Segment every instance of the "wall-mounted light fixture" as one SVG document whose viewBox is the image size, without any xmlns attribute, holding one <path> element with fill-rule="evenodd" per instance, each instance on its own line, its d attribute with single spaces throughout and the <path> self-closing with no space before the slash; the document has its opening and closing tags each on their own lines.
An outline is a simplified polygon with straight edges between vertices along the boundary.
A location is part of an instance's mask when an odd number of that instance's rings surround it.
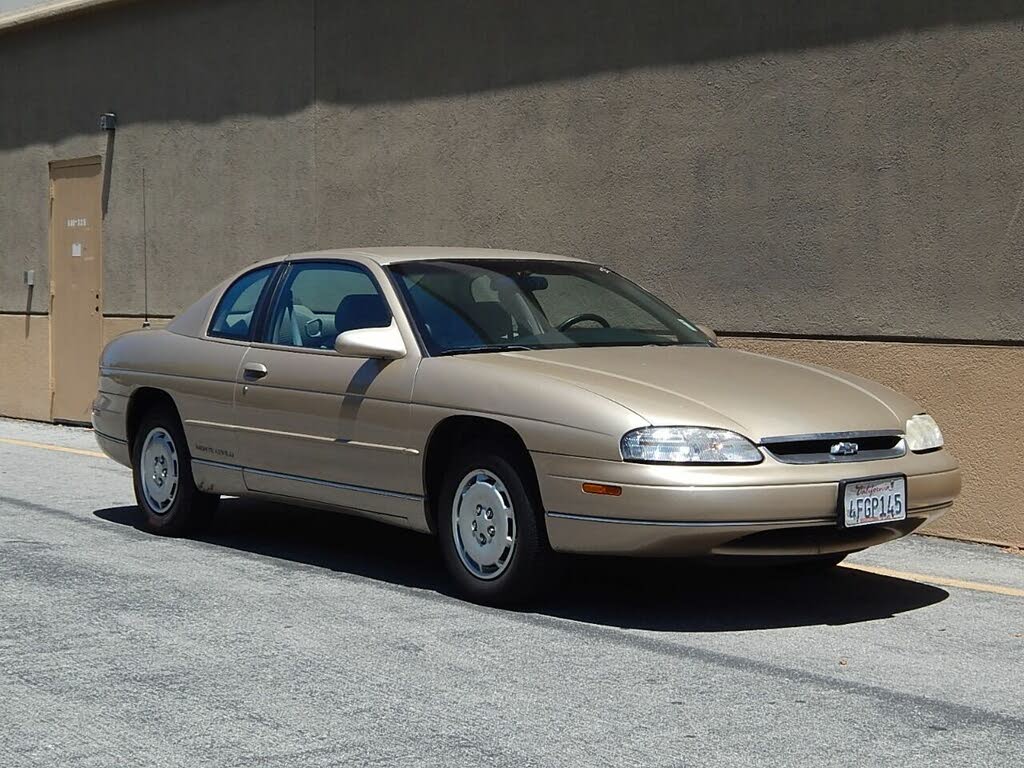
<svg viewBox="0 0 1024 768">
<path fill-rule="evenodd" d="M 108 131 L 114 131 L 116 128 L 117 118 L 116 113 L 108 112 L 101 115 L 99 119 L 99 126 L 101 130 Z"/>
</svg>

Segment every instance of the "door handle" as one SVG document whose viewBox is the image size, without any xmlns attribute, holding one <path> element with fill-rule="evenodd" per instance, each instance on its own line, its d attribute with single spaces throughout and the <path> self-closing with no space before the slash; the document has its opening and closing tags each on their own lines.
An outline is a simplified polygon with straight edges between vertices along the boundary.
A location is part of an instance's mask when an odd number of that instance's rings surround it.
<svg viewBox="0 0 1024 768">
<path fill-rule="evenodd" d="M 247 380 L 256 380 L 261 379 L 268 374 L 268 369 L 265 365 L 258 363 L 246 363 L 243 368 L 243 377 Z"/>
</svg>

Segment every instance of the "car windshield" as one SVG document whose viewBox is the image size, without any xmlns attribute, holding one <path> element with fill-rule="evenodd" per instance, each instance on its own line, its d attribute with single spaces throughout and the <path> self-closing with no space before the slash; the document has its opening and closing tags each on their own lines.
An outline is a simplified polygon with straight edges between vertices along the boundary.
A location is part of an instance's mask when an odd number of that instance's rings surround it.
<svg viewBox="0 0 1024 768">
<path fill-rule="evenodd" d="M 711 342 L 699 329 L 655 297 L 607 268 L 580 262 L 539 260 L 406 261 L 390 267 L 430 355 L 462 354 L 513 350 L 662 345 L 707 345 Z"/>
</svg>

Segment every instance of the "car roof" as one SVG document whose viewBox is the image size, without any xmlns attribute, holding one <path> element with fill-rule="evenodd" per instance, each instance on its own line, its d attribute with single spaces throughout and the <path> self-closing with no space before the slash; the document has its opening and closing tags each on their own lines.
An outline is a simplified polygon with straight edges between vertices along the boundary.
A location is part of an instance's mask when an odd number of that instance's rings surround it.
<svg viewBox="0 0 1024 768">
<path fill-rule="evenodd" d="M 383 247 L 334 249 L 290 254 L 285 260 L 317 258 L 348 258 L 359 257 L 384 265 L 406 262 L 430 260 L 528 260 L 571 261 L 581 262 L 586 260 L 573 257 L 543 253 L 500 249 L 458 247 L 419 246 L 403 246 L 399 247 Z"/>
</svg>

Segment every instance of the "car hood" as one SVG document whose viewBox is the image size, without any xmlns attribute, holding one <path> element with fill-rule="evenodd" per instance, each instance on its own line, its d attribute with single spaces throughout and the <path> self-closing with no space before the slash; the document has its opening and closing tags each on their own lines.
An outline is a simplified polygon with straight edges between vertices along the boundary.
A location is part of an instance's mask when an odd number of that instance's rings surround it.
<svg viewBox="0 0 1024 768">
<path fill-rule="evenodd" d="M 568 382 L 624 406 L 652 424 L 708 426 L 730 429 L 756 440 L 768 437 L 831 432 L 904 429 L 907 418 L 919 411 L 913 401 L 874 382 L 834 370 L 731 349 L 693 346 L 651 347 L 580 348 L 507 353 L 485 356 L 502 365 Z"/>
</svg>

